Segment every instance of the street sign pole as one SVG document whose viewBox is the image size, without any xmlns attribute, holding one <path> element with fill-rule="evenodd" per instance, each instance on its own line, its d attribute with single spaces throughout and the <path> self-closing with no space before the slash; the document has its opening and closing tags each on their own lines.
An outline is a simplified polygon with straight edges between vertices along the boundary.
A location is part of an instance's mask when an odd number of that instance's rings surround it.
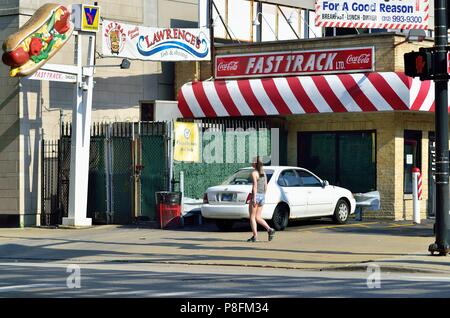
<svg viewBox="0 0 450 318">
<path fill-rule="evenodd" d="M 92 220 L 86 217 L 87 206 L 89 162 L 90 136 L 91 115 L 93 86 L 93 71 L 95 48 L 95 36 L 90 34 L 88 36 L 89 41 L 88 48 L 88 63 L 87 67 L 83 67 L 82 62 L 82 55 L 83 51 L 82 46 L 82 32 L 78 32 L 75 36 L 75 45 L 77 72 L 76 95 L 76 103 L 73 110 L 72 117 L 71 150 L 70 176 L 68 217 L 63 219 L 63 225 L 70 226 L 92 226 Z"/>
<path fill-rule="evenodd" d="M 435 0 L 435 58 L 436 62 L 435 67 L 437 74 L 435 74 L 435 119 L 436 141 L 436 218 L 435 227 L 436 243 L 429 245 L 429 250 L 433 255 L 436 251 L 440 255 L 447 255 L 450 250 L 448 239 L 449 205 L 449 153 L 448 130 L 448 82 L 447 49 L 448 44 L 447 23 L 446 12 L 447 14 L 447 0 Z"/>
</svg>

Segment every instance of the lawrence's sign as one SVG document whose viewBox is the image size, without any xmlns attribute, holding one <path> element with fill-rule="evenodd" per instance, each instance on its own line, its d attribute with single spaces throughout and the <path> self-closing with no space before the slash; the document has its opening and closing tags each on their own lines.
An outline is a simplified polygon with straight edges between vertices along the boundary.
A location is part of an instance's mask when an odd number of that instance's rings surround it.
<svg viewBox="0 0 450 318">
<path fill-rule="evenodd" d="M 293 75 L 319 74 L 357 72 L 369 72 L 374 70 L 374 47 L 362 47 L 360 48 L 323 50 L 307 51 L 276 52 L 256 54 L 228 55 L 220 55 L 216 56 L 215 65 L 215 77 L 219 79 L 222 78 L 238 78 L 261 77 Z"/>
<path fill-rule="evenodd" d="M 197 61 L 210 60 L 210 48 L 209 29 L 205 28 L 191 29 L 167 28 L 154 28 L 125 24 L 104 19 L 102 29 L 102 52 L 104 56 L 114 56 L 133 59 L 157 61 Z"/>
<path fill-rule="evenodd" d="M 393 29 L 427 29 L 429 16 L 429 0 L 364 0 L 344 1 L 336 0 L 332 1 L 326 0 L 317 0 L 316 5 L 316 26 L 328 27 L 351 28 L 370 28 Z"/>
</svg>

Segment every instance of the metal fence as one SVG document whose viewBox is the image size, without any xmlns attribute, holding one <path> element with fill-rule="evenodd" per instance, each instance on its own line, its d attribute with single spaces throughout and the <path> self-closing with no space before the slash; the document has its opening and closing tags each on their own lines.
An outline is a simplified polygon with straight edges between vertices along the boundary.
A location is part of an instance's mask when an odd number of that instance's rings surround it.
<svg viewBox="0 0 450 318">
<path fill-rule="evenodd" d="M 177 184 L 181 170 L 184 174 L 184 192 L 186 197 L 202 199 L 204 191 L 210 186 L 217 185 L 238 169 L 250 165 L 250 143 L 246 142 L 244 146 L 233 145 L 232 150 L 236 158 L 244 153 L 245 160 L 226 161 L 230 154 L 224 151 L 222 155 L 222 162 L 210 162 L 203 160 L 197 163 L 181 162 L 170 162 L 173 144 L 171 123 L 163 122 L 109 123 L 97 123 L 92 125 L 89 166 L 87 217 L 92 218 L 94 224 L 127 224 L 137 220 L 156 221 L 155 191 L 180 190 Z M 61 224 L 62 218 L 68 215 L 70 165 L 71 157 L 71 123 L 62 123 L 60 140 L 55 142 L 43 141 L 43 170 L 42 224 L 48 225 Z M 222 132 L 220 143 L 226 148 L 230 142 L 227 134 L 239 129 L 244 130 L 253 129 L 256 133 L 258 146 L 270 155 L 271 145 L 271 124 L 265 119 L 204 119 L 195 121 L 200 125 L 202 138 L 209 131 Z M 202 142 L 201 148 L 202 154 L 208 146 L 207 142 Z"/>
<path fill-rule="evenodd" d="M 241 168 L 250 166 L 253 158 L 251 149 L 253 146 L 258 150 L 253 153 L 262 152 L 270 156 L 271 152 L 271 123 L 266 119 L 239 119 L 226 118 L 222 119 L 209 119 L 193 120 L 201 127 L 201 136 L 202 140 L 201 145 L 202 158 L 200 162 L 195 163 L 187 162 L 174 162 L 174 179 L 179 178 L 180 172 L 183 171 L 184 177 L 184 196 L 195 199 L 201 199 L 205 191 L 208 187 L 220 184 L 229 176 L 236 171 Z M 220 140 L 216 141 L 222 146 L 222 153 L 211 162 L 205 159 L 204 155 L 210 147 L 210 142 L 204 141 L 207 131 L 219 132 L 218 136 Z M 235 143 L 236 132 L 240 131 L 244 133 L 253 130 L 255 134 L 255 140 L 251 141 L 249 136 L 246 136 L 242 144 Z M 189 120 L 183 118 L 184 123 Z M 234 144 L 229 145 L 230 142 Z"/>
<path fill-rule="evenodd" d="M 61 223 L 62 219 L 60 204 L 60 194 L 58 184 L 60 168 L 59 160 L 60 146 L 59 141 L 43 141 L 41 150 L 43 157 L 41 163 L 42 164 L 41 171 L 41 179 L 42 189 L 41 193 L 42 197 L 41 202 L 41 225 L 48 226 L 56 225 Z"/>
<path fill-rule="evenodd" d="M 87 217 L 92 218 L 95 224 L 127 224 L 137 220 L 156 220 L 155 207 L 155 192 L 169 190 L 169 165 L 167 153 L 170 133 L 168 124 L 164 122 L 146 122 L 130 123 L 126 122 L 109 124 L 97 123 L 91 126 Z M 60 166 L 61 176 L 59 183 L 61 195 L 60 200 L 63 215 L 67 217 L 68 204 L 70 161 L 71 124 L 63 123 L 62 128 L 60 157 L 64 160 Z"/>
</svg>

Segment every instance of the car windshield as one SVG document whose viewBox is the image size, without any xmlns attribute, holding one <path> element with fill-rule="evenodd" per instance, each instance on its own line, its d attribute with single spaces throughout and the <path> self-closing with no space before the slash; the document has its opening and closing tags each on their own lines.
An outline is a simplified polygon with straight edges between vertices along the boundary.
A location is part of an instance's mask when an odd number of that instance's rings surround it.
<svg viewBox="0 0 450 318">
<path fill-rule="evenodd" d="M 252 183 L 252 178 L 251 174 L 253 170 L 251 169 L 244 169 L 238 171 L 231 176 L 222 183 L 222 185 L 251 185 Z M 267 177 L 267 182 L 269 182 L 273 174 L 273 170 L 268 170 L 264 169 L 265 172 Z"/>
</svg>

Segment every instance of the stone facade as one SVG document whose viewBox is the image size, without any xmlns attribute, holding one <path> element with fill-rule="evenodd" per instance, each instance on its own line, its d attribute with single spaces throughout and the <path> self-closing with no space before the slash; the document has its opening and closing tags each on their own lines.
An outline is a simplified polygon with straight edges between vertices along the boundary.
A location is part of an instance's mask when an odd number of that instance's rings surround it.
<svg viewBox="0 0 450 318">
<path fill-rule="evenodd" d="M 54 140 L 59 138 L 60 122 L 71 122 L 72 107 L 75 101 L 75 92 L 73 84 L 65 83 L 12 79 L 8 77 L 8 68 L 0 62 L 0 225 L 25 226 L 39 224 L 41 204 L 41 150 L 42 140 Z M 160 100 L 174 100 L 173 73 L 173 63 L 167 63 L 132 61 L 130 69 L 124 71 L 118 67 L 96 68 L 92 118 L 92 122 L 140 121 L 140 102 Z M 117 0 L 98 0 L 98 4 L 101 8 L 101 16 L 106 19 L 117 20 L 128 23 L 149 26 L 170 27 L 175 19 L 178 23 L 195 23 L 198 19 L 197 0 L 129 0 L 125 2 Z M 19 29 L 38 8 L 48 1 L 40 0 L 3 0 L 0 4 L 0 42 Z M 70 40 L 52 59 L 51 64 L 72 64 L 74 60 L 74 41 Z M 121 58 L 102 58 L 97 54 L 96 65 L 120 65 Z M 68 5 L 82 2 L 73 0 L 62 0 L 57 3 Z M 96 50 L 101 53 L 101 39 L 97 35 Z M 83 45 L 87 48 L 87 41 L 83 40 Z"/>
<path fill-rule="evenodd" d="M 428 183 L 428 133 L 434 130 L 434 114 L 421 112 L 374 112 L 372 113 L 350 113 L 308 114 L 289 116 L 285 117 L 288 135 L 288 164 L 297 166 L 297 133 L 309 131 L 337 131 L 370 130 L 376 131 L 376 160 L 377 164 L 376 173 L 376 185 L 381 197 L 381 211 L 364 211 L 364 218 L 371 218 L 395 220 L 412 220 L 412 195 L 404 195 L 404 130 L 422 130 L 421 164 L 423 189 L 423 199 L 421 203 L 421 215 L 423 219 L 427 217 Z M 419 43 L 410 43 L 406 41 L 404 36 L 390 33 L 350 36 L 340 36 L 332 38 L 319 38 L 304 40 L 256 43 L 243 45 L 230 45 L 215 47 L 215 54 L 241 54 L 257 52 L 343 48 L 370 46 L 375 46 L 375 72 L 402 72 L 404 68 L 403 54 L 424 47 L 433 46 L 433 41 L 429 39 Z M 176 67 L 176 87 L 180 87 L 184 83 L 194 80 L 205 80 L 211 77 L 211 63 L 203 63 L 200 74 L 196 73 L 194 63 L 185 63 Z"/>
</svg>

